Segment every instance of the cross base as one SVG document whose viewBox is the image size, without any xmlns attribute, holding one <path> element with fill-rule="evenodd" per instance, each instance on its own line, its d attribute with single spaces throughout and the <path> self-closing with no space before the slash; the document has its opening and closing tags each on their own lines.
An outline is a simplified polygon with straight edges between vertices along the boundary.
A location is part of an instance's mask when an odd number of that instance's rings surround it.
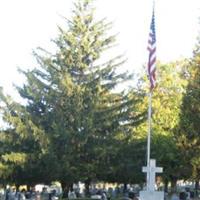
<svg viewBox="0 0 200 200">
<path fill-rule="evenodd" d="M 142 200 L 164 200 L 164 192 L 162 191 L 140 191 L 139 195 L 139 199 Z"/>
</svg>

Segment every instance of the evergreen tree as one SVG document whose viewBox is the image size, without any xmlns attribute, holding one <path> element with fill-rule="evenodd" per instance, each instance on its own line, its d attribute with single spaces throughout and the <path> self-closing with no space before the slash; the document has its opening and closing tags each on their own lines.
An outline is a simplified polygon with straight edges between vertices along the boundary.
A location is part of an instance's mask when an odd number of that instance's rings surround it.
<svg viewBox="0 0 200 200">
<path fill-rule="evenodd" d="M 200 95 L 200 69 L 199 65 L 200 55 L 200 46 L 199 40 L 190 63 L 188 64 L 187 69 L 186 77 L 188 80 L 188 84 L 185 96 L 184 97 L 181 109 L 182 109 L 180 116 L 180 125 L 178 126 L 179 134 L 177 135 L 177 139 L 179 143 L 179 146 L 184 158 L 185 162 L 185 178 L 191 178 L 198 183 L 200 178 L 200 166 L 199 168 L 200 160 L 199 154 L 200 152 L 199 148 L 200 142 L 199 136 L 200 134 L 200 128 L 199 124 L 200 116 L 200 105 L 199 101 Z"/>
<path fill-rule="evenodd" d="M 110 51 L 106 51 L 115 44 L 115 35 L 110 35 L 106 32 L 111 28 L 111 23 L 106 23 L 105 19 L 98 21 L 94 20 L 94 9 L 90 0 L 81 0 L 76 2 L 72 19 L 67 21 L 68 28 L 65 30 L 59 27 L 60 34 L 58 38 L 54 40 L 57 50 L 55 54 L 51 54 L 44 50 L 33 52 L 39 64 L 36 69 L 25 71 L 21 70 L 27 80 L 23 87 L 18 87 L 19 94 L 26 102 L 24 106 L 19 105 L 20 109 L 11 108 L 13 112 L 18 114 L 13 116 L 10 110 L 8 112 L 12 117 L 6 119 L 13 131 L 20 137 L 29 139 L 30 145 L 28 150 L 34 152 L 27 157 L 26 168 L 20 168 L 27 180 L 31 180 L 36 173 L 36 177 L 47 182 L 54 180 L 60 180 L 63 186 L 71 186 L 72 183 L 79 181 L 84 181 L 88 187 L 90 181 L 97 178 L 104 179 L 99 174 L 103 163 L 107 172 L 112 173 L 111 163 L 112 159 L 118 159 L 116 154 L 121 143 L 119 139 L 120 135 L 129 135 L 132 131 L 130 127 L 139 123 L 143 118 L 140 113 L 135 112 L 135 99 L 129 96 L 129 92 L 117 92 L 117 86 L 128 80 L 131 77 L 125 73 L 120 73 L 116 71 L 125 61 L 121 55 L 114 57 L 103 62 L 100 58 L 105 55 L 110 58 Z M 24 143 L 21 143 L 21 151 L 24 152 Z"/>
</svg>

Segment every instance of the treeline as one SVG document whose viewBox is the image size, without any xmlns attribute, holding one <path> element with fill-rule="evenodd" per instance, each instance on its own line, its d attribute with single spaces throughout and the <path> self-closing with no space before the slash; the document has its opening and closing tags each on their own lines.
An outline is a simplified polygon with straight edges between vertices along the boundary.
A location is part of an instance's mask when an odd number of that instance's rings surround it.
<svg viewBox="0 0 200 200">
<path fill-rule="evenodd" d="M 112 58 L 110 48 L 114 46 L 116 41 L 115 35 L 108 35 L 112 24 L 103 19 L 99 21 L 94 18 L 95 11 L 91 0 L 83 0 L 75 2 L 72 18 L 66 21 L 67 26 L 63 28 L 59 27 L 59 36 L 53 41 L 56 46 L 56 52 L 52 53 L 40 48 L 33 52 L 38 64 L 34 69 L 20 72 L 26 77 L 26 81 L 22 87 L 15 86 L 24 103 L 16 102 L 12 97 L 5 95 L 2 88 L 0 93 L 1 103 L 1 115 L 5 125 L 0 134 L 0 181 L 2 185 L 11 184 L 32 186 L 38 183 L 49 184 L 53 181 L 60 181 L 63 188 L 69 187 L 74 183 L 81 181 L 85 183 L 87 189 L 92 181 L 99 181 L 123 183 L 141 183 L 145 182 L 145 176 L 141 171 L 141 167 L 145 165 L 148 97 L 148 81 L 142 75 L 137 86 L 120 92 L 117 88 L 127 81 L 133 80 L 133 76 L 127 73 L 120 73 L 120 69 L 126 64 L 122 55 L 118 55 Z M 166 188 L 170 181 L 174 186 L 177 180 L 181 179 L 199 181 L 200 173 L 200 124 L 200 67 L 199 46 L 198 44 L 192 59 L 157 65 L 157 75 L 158 81 L 157 86 L 153 93 L 152 140 L 152 149 L 151 157 L 157 159 L 157 163 L 164 168 L 164 172 L 161 176 Z"/>
</svg>

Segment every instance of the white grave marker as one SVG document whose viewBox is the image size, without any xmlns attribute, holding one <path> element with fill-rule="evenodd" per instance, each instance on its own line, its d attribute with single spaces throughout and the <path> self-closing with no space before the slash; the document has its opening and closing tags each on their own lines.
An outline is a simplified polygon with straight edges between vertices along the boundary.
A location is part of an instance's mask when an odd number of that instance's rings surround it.
<svg viewBox="0 0 200 200">
<path fill-rule="evenodd" d="M 150 159 L 150 163 L 149 166 L 145 167 L 142 168 L 142 172 L 146 172 L 147 174 L 147 190 L 151 191 L 155 191 L 155 187 L 156 173 L 161 173 L 163 172 L 163 168 L 161 167 L 156 167 L 156 160 L 154 159 Z"/>
<path fill-rule="evenodd" d="M 162 173 L 163 169 L 162 167 L 156 167 L 156 160 L 154 159 L 150 159 L 149 166 L 145 167 L 142 168 L 142 171 L 147 173 L 147 190 L 145 191 L 140 191 L 139 199 L 142 200 L 164 200 L 164 192 L 162 191 L 155 191 L 156 179 L 156 173 Z"/>
</svg>

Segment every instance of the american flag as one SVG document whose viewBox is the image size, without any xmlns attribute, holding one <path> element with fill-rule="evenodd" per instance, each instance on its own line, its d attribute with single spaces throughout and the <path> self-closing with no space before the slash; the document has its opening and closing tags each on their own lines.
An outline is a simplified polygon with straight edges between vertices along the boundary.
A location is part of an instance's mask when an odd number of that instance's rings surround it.
<svg viewBox="0 0 200 200">
<path fill-rule="evenodd" d="M 148 77 L 150 81 L 150 88 L 151 90 L 155 87 L 156 83 L 155 70 L 156 72 L 156 40 L 155 25 L 155 21 L 154 10 L 153 10 L 151 23 L 150 28 L 150 30 L 148 42 L 148 46 L 147 48 L 149 52 L 148 67 Z"/>
</svg>

